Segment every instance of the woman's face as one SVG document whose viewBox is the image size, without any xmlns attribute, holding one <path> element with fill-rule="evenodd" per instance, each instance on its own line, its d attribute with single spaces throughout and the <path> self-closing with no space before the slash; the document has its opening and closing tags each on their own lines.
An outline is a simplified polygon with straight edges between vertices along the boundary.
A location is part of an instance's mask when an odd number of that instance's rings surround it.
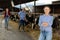
<svg viewBox="0 0 60 40">
<path fill-rule="evenodd" d="M 45 14 L 49 14 L 50 12 L 50 8 L 49 7 L 45 7 L 44 10 Z"/>
<path fill-rule="evenodd" d="M 7 7 L 6 12 L 8 12 L 8 8 Z"/>
</svg>

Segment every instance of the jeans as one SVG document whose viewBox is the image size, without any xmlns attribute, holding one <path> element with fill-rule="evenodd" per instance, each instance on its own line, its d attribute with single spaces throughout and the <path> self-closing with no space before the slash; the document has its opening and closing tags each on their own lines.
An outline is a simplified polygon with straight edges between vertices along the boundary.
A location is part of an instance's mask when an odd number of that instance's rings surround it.
<svg viewBox="0 0 60 40">
<path fill-rule="evenodd" d="M 5 17 L 5 28 L 8 28 L 8 25 L 9 17 Z"/>
<path fill-rule="evenodd" d="M 25 20 L 20 20 L 19 23 L 19 30 L 22 25 L 23 29 L 24 31 L 25 21 Z"/>
<path fill-rule="evenodd" d="M 41 31 L 40 35 L 38 40 L 52 40 L 52 32 L 48 31 Z"/>
</svg>

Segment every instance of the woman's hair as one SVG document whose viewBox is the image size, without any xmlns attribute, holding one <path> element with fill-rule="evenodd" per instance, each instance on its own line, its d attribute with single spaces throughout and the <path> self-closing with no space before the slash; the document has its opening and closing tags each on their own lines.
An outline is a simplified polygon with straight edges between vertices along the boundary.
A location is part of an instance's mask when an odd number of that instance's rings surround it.
<svg viewBox="0 0 60 40">
<path fill-rule="evenodd" d="M 6 7 L 5 10 L 6 12 L 6 9 L 8 9 L 9 12 L 9 9 L 7 8 Z"/>
<path fill-rule="evenodd" d="M 50 7 L 48 6 L 44 6 L 44 8 L 48 7 L 50 10 Z"/>
</svg>

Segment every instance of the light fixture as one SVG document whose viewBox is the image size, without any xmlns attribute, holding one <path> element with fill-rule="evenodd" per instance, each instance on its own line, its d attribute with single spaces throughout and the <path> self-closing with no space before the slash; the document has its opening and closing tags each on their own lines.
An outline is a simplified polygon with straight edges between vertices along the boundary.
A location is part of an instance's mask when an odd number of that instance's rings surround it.
<svg viewBox="0 0 60 40">
<path fill-rule="evenodd" d="M 14 7 L 14 2 L 12 0 L 11 3 L 12 7 Z"/>
</svg>

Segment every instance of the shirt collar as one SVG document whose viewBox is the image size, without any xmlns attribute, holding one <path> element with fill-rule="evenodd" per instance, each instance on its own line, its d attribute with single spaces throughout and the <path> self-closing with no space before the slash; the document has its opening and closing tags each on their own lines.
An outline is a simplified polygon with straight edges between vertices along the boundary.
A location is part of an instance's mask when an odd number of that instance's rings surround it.
<svg viewBox="0 0 60 40">
<path fill-rule="evenodd" d="M 50 14 L 48 15 L 43 14 L 45 15 L 43 16 L 50 16 Z"/>
</svg>

